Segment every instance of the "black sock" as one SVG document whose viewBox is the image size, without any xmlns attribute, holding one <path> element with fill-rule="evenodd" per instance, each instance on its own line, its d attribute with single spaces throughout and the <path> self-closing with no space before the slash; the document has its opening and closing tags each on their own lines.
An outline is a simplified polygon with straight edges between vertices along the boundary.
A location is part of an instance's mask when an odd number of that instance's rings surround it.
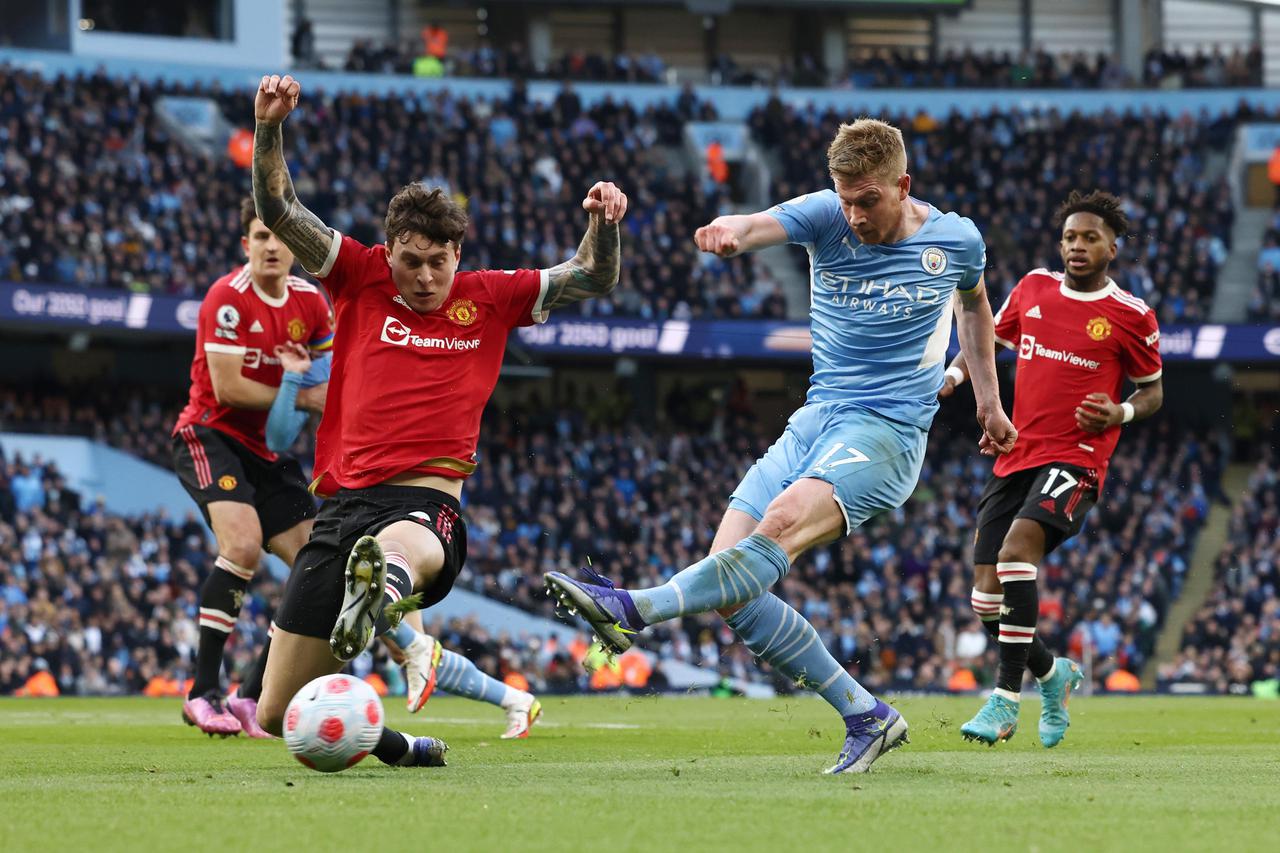
<svg viewBox="0 0 1280 853">
<path fill-rule="evenodd" d="M 1047 647 L 1037 634 L 1031 643 L 1026 666 L 1028 671 L 1037 679 L 1042 678 L 1050 672 L 1053 666 L 1055 658 L 1053 654 L 1048 651 Z M 993 641 L 998 641 L 999 635 L 999 618 L 988 620 L 983 620 L 982 625 Z"/>
<path fill-rule="evenodd" d="M 1032 642 L 1027 659 L 1027 670 L 1037 679 L 1043 678 L 1053 669 L 1055 656 L 1049 652 L 1045 644 L 1037 634 Z"/>
<path fill-rule="evenodd" d="M 413 579 L 408 570 L 404 557 L 393 551 L 387 555 L 387 592 L 383 593 L 383 608 L 407 596 L 413 596 Z M 378 621 L 374 621 L 374 637 L 380 637 L 392 628 L 388 619 L 379 612 Z"/>
<path fill-rule="evenodd" d="M 1034 573 L 1027 579 L 1012 580 L 1001 578 L 1004 591 L 1003 605 L 999 626 L 999 646 L 1000 660 L 995 687 L 1019 695 L 1034 635 L 1038 612 L 1038 596 Z"/>
<path fill-rule="evenodd" d="M 262 680 L 271 644 L 271 638 L 269 634 L 258 656 L 250 666 L 241 685 L 238 689 L 238 695 L 242 698 L 248 698 L 256 701 L 260 698 L 262 690 Z"/>
<path fill-rule="evenodd" d="M 373 755 L 385 764 L 392 765 L 402 765 L 406 757 L 411 751 L 411 737 L 385 726 L 377 744 L 372 751 Z"/>
<path fill-rule="evenodd" d="M 205 582 L 200 599 L 199 626 L 199 642 L 193 684 L 188 698 L 195 698 L 211 691 L 221 691 L 221 674 L 224 646 L 238 618 L 248 580 L 217 566 Z"/>
</svg>

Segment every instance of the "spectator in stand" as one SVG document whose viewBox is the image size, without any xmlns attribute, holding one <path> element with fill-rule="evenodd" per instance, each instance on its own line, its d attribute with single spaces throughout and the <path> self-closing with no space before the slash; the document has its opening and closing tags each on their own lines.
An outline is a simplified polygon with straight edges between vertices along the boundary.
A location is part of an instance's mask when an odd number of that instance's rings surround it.
<svg viewBox="0 0 1280 853">
<path fill-rule="evenodd" d="M 407 106 L 404 97 L 320 96 L 301 114 L 289 156 L 300 164 L 299 188 L 328 223 L 371 244 L 381 239 L 381 216 L 362 201 L 381 191 L 389 195 L 407 180 L 422 179 L 466 198 L 472 225 L 467 237 L 468 255 L 477 267 L 553 266 L 576 250 L 575 204 L 560 198 L 558 188 L 604 170 L 626 172 L 635 183 L 636 217 L 627 224 L 626 286 L 582 311 L 656 319 L 780 314 L 780 295 L 754 258 L 707 264 L 698 257 L 689 238 L 697 222 L 706 221 L 729 203 L 726 188 L 705 188 L 697 175 L 671 171 L 664 149 L 681 145 L 684 121 L 715 118 L 714 108 L 692 96 L 680 100 L 681 113 L 661 105 L 640 110 L 608 99 L 588 107 L 568 85 L 551 105 L 529 103 L 518 89 L 508 100 L 463 101 L 446 94 L 423 94 Z M 210 160 L 185 148 L 163 129 L 152 108 L 160 89 L 99 76 L 51 80 L 0 66 L 0 211 L 22 213 L 0 217 L 0 263 L 9 279 L 194 294 L 215 276 L 210 271 L 237 265 L 232 243 L 215 238 L 230 229 L 246 175 L 228 160 Z M 198 87 L 166 90 L 213 97 L 232 115 L 243 95 Z M 379 152 L 360 159 L 349 156 L 352 150 Z M 342 121 L 342 134 L 331 133 L 333 121 Z M 436 117 L 424 127 L 419 112 Z M 529 177 L 512 183 L 511 174 Z"/>
</svg>

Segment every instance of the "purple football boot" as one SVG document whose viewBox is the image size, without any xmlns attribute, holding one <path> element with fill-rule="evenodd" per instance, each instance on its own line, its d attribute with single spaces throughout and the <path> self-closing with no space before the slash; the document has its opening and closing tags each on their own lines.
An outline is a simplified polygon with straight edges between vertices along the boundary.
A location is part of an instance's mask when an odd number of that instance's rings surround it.
<svg viewBox="0 0 1280 853">
<path fill-rule="evenodd" d="M 562 573 L 552 572 L 544 575 L 545 586 L 549 595 L 553 595 L 572 615 L 579 615 L 587 621 L 602 644 L 614 654 L 623 654 L 633 645 L 632 637 L 647 626 L 638 613 L 629 592 L 616 588 L 611 580 L 590 569 L 583 568 L 582 573 L 590 582 L 577 581 Z"/>
<path fill-rule="evenodd" d="M 908 724 L 899 712 L 882 701 L 878 700 L 875 706 L 870 712 L 850 715 L 844 718 L 846 725 L 846 738 L 843 749 L 836 764 L 823 772 L 830 774 L 849 772 L 861 773 L 869 771 L 873 763 L 881 756 L 907 742 Z"/>
</svg>

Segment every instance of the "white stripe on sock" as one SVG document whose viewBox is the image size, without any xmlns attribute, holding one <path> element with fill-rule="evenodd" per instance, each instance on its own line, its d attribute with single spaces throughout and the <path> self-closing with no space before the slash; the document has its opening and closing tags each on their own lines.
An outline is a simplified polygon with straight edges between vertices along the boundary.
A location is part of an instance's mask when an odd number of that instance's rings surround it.
<svg viewBox="0 0 1280 853">
<path fill-rule="evenodd" d="M 838 667 L 836 670 L 823 684 L 816 688 L 816 692 L 821 693 L 827 689 L 844 673 L 843 669 Z"/>
</svg>

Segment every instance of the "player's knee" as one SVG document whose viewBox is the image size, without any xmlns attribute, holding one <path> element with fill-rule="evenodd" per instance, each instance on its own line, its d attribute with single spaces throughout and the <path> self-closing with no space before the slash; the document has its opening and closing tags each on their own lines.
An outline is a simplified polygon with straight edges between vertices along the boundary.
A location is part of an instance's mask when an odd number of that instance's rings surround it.
<svg viewBox="0 0 1280 853">
<path fill-rule="evenodd" d="M 727 620 L 744 607 L 747 602 L 742 602 L 737 604 L 732 605 L 722 608 L 716 610 L 717 614 L 726 620 Z"/>
<path fill-rule="evenodd" d="M 251 580 L 256 570 L 258 561 L 257 554 L 250 552 L 246 549 L 233 548 L 220 548 L 219 554 L 215 561 L 215 567 L 245 580 Z"/>
<path fill-rule="evenodd" d="M 802 523 L 802 518 L 798 509 L 786 503 L 778 503 L 769 507 L 755 532 L 775 541 L 780 542 L 799 528 Z"/>
<path fill-rule="evenodd" d="M 1034 553 L 1030 544 L 1015 537 L 1009 537 L 1002 546 L 998 555 L 998 562 L 1003 563 L 1029 563 L 1035 565 L 1040 558 Z"/>
</svg>

